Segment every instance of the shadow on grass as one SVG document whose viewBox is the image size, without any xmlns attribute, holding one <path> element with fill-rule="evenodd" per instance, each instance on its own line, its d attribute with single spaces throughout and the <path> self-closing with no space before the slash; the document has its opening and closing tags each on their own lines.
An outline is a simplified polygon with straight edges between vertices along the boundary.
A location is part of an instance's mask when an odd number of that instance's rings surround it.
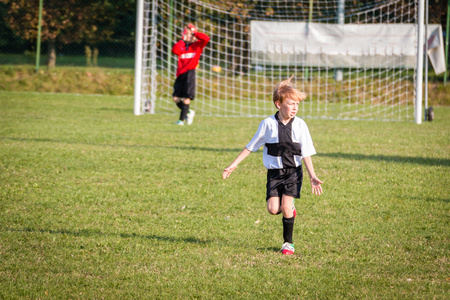
<svg viewBox="0 0 450 300">
<path fill-rule="evenodd" d="M 438 158 L 415 157 L 388 155 L 370 155 L 354 153 L 347 153 L 337 152 L 335 153 L 318 153 L 318 156 L 355 160 L 363 160 L 382 161 L 398 163 L 403 163 L 424 165 L 431 166 L 450 166 L 450 159 Z M 142 145 L 134 144 L 130 145 L 124 144 L 91 143 L 87 142 L 71 141 L 67 141 L 44 138 L 24 138 L 0 137 L 0 140 L 7 140 L 29 142 L 43 142 L 86 145 L 92 146 L 113 147 L 138 148 L 171 149 L 179 150 L 200 151 L 227 152 L 241 152 L 243 148 L 214 148 L 206 147 L 184 146 L 173 146 L 167 145 L 163 146 L 157 145 Z"/>
<path fill-rule="evenodd" d="M 119 108 L 105 107 L 101 107 L 103 108 L 98 108 L 98 110 L 105 111 L 111 111 L 118 112 L 129 113 L 130 111 L 130 109 L 128 108 Z M 96 108 L 95 110 L 97 110 Z"/>
<path fill-rule="evenodd" d="M 431 202 L 439 202 L 450 203 L 450 198 L 433 197 L 427 196 L 429 197 L 423 197 L 414 196 L 410 197 L 400 197 L 408 200 L 410 199 L 416 201 L 417 201 L 424 202 L 422 201 Z"/>
<path fill-rule="evenodd" d="M 261 252 L 280 252 L 280 247 L 276 248 L 277 247 L 258 247 L 257 250 Z"/>
<path fill-rule="evenodd" d="M 415 157 L 400 156 L 378 155 L 369 155 L 353 153 L 343 153 L 339 152 L 337 153 L 319 153 L 318 156 L 324 156 L 333 158 L 337 158 L 355 160 L 364 160 L 381 161 L 399 163 L 417 164 L 421 165 L 436 166 L 450 166 L 450 159 L 437 158 Z"/>
<path fill-rule="evenodd" d="M 174 242 L 178 243 L 181 242 L 199 244 L 204 245 L 210 243 L 210 241 L 198 239 L 194 237 L 189 237 L 179 238 L 163 236 L 151 235 L 141 235 L 133 233 L 106 233 L 99 230 L 91 229 L 85 229 L 74 231 L 63 229 L 54 230 L 50 229 L 31 229 L 33 228 L 15 229 L 9 228 L 6 230 L 13 232 L 21 232 L 40 233 L 59 234 L 63 235 L 80 236 L 86 237 L 101 236 L 108 236 L 126 238 L 137 238 L 144 239 L 161 241 Z"/>
<path fill-rule="evenodd" d="M 158 145 L 145 145 L 133 144 L 129 145 L 125 144 L 118 144 L 98 143 L 94 143 L 74 141 L 70 141 L 58 140 L 46 138 L 20 138 L 4 137 L 0 137 L 0 140 L 7 140 L 25 142 L 42 142 L 55 143 L 75 145 L 86 145 L 90 146 L 111 147 L 119 147 L 130 148 L 167 149 L 181 150 L 202 151 L 227 152 L 241 152 L 243 148 L 227 148 L 229 149 L 223 148 L 196 147 L 194 146 L 174 146 L 166 145 L 162 146 Z"/>
</svg>

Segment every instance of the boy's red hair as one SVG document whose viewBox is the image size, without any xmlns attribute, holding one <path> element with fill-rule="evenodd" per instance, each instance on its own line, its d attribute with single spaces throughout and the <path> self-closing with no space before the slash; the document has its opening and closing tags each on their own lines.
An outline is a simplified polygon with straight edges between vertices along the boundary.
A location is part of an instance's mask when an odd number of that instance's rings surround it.
<svg viewBox="0 0 450 300">
<path fill-rule="evenodd" d="M 298 102 L 302 101 L 306 99 L 306 93 L 301 92 L 293 86 L 290 82 L 294 75 L 293 75 L 288 79 L 283 81 L 278 84 L 277 85 L 273 93 L 273 103 L 279 101 L 281 105 L 286 98 L 294 99 L 292 100 L 297 100 Z"/>
</svg>

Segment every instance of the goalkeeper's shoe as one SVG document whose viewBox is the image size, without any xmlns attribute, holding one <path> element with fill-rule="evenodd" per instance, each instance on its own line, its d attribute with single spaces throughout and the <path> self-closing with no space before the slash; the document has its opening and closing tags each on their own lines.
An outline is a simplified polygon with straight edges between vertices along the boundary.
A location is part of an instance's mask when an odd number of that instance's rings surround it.
<svg viewBox="0 0 450 300">
<path fill-rule="evenodd" d="M 189 110 L 189 111 L 186 118 L 186 123 L 187 125 L 191 125 L 193 122 L 195 114 L 195 111 L 193 110 Z"/>
<path fill-rule="evenodd" d="M 174 123 L 177 125 L 184 126 L 185 125 L 183 121 L 179 120 L 178 121 Z"/>
<path fill-rule="evenodd" d="M 290 255 L 294 254 L 295 250 L 294 248 L 294 244 L 293 244 L 286 242 L 282 245 L 281 251 L 283 255 Z"/>
</svg>

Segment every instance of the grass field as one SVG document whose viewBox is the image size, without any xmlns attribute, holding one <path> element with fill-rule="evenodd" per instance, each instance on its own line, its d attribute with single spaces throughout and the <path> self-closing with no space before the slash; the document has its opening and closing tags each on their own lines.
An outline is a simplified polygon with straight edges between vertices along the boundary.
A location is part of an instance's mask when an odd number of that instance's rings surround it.
<svg viewBox="0 0 450 300">
<path fill-rule="evenodd" d="M 295 256 L 284 257 L 278 252 L 282 242 L 281 216 L 270 216 L 265 209 L 265 174 L 260 151 L 249 156 L 227 180 L 221 180 L 222 170 L 234 159 L 256 131 L 260 119 L 197 117 L 193 125 L 184 127 L 172 125 L 177 116 L 164 114 L 133 116 L 133 97 L 0 92 L 0 299 L 183 299 L 187 298 L 218 299 L 279 299 L 284 298 L 307 299 L 447 299 L 450 291 L 450 179 L 450 108 L 435 107 L 435 121 L 417 125 L 412 122 L 392 122 L 307 120 L 318 154 L 313 157 L 316 173 L 324 182 L 324 194 L 319 197 L 311 195 L 308 176 L 305 181 L 301 199 L 296 202 L 298 214 L 294 230 Z"/>
</svg>

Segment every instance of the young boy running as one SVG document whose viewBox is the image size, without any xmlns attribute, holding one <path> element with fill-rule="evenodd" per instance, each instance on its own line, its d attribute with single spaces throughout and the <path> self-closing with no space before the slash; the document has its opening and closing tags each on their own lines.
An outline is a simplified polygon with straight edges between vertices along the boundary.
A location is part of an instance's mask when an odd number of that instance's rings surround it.
<svg viewBox="0 0 450 300">
<path fill-rule="evenodd" d="M 172 47 L 172 52 L 178 56 L 178 66 L 176 74 L 177 77 L 174 84 L 173 95 L 173 100 L 180 109 L 181 111 L 179 120 L 175 123 L 178 125 L 184 125 L 186 120 L 187 125 L 192 124 L 195 113 L 194 111 L 189 109 L 190 101 L 194 100 L 195 92 L 195 70 L 197 66 L 203 50 L 209 41 L 210 39 L 208 35 L 198 32 L 195 26 L 189 23 L 184 29 L 182 36 L 182 40 L 180 40 Z"/>
<path fill-rule="evenodd" d="M 234 161 L 223 171 L 223 179 L 228 178 L 238 165 L 252 152 L 256 151 L 264 145 L 263 156 L 264 166 L 268 169 L 266 186 L 267 192 L 266 200 L 268 212 L 273 215 L 282 213 L 283 233 L 284 242 L 281 249 L 282 254 L 289 255 L 294 254 L 293 235 L 294 220 L 296 215 L 294 204 L 294 198 L 299 198 L 303 179 L 302 160 L 309 174 L 313 194 L 318 195 L 322 193 L 322 181 L 316 176 L 311 158 L 316 152 L 306 123 L 296 115 L 299 103 L 305 99 L 306 95 L 292 86 L 290 81 L 294 76 L 278 84 L 273 92 L 273 101 L 278 111 L 275 115 L 267 118 L 261 122 L 255 135 Z"/>
</svg>

